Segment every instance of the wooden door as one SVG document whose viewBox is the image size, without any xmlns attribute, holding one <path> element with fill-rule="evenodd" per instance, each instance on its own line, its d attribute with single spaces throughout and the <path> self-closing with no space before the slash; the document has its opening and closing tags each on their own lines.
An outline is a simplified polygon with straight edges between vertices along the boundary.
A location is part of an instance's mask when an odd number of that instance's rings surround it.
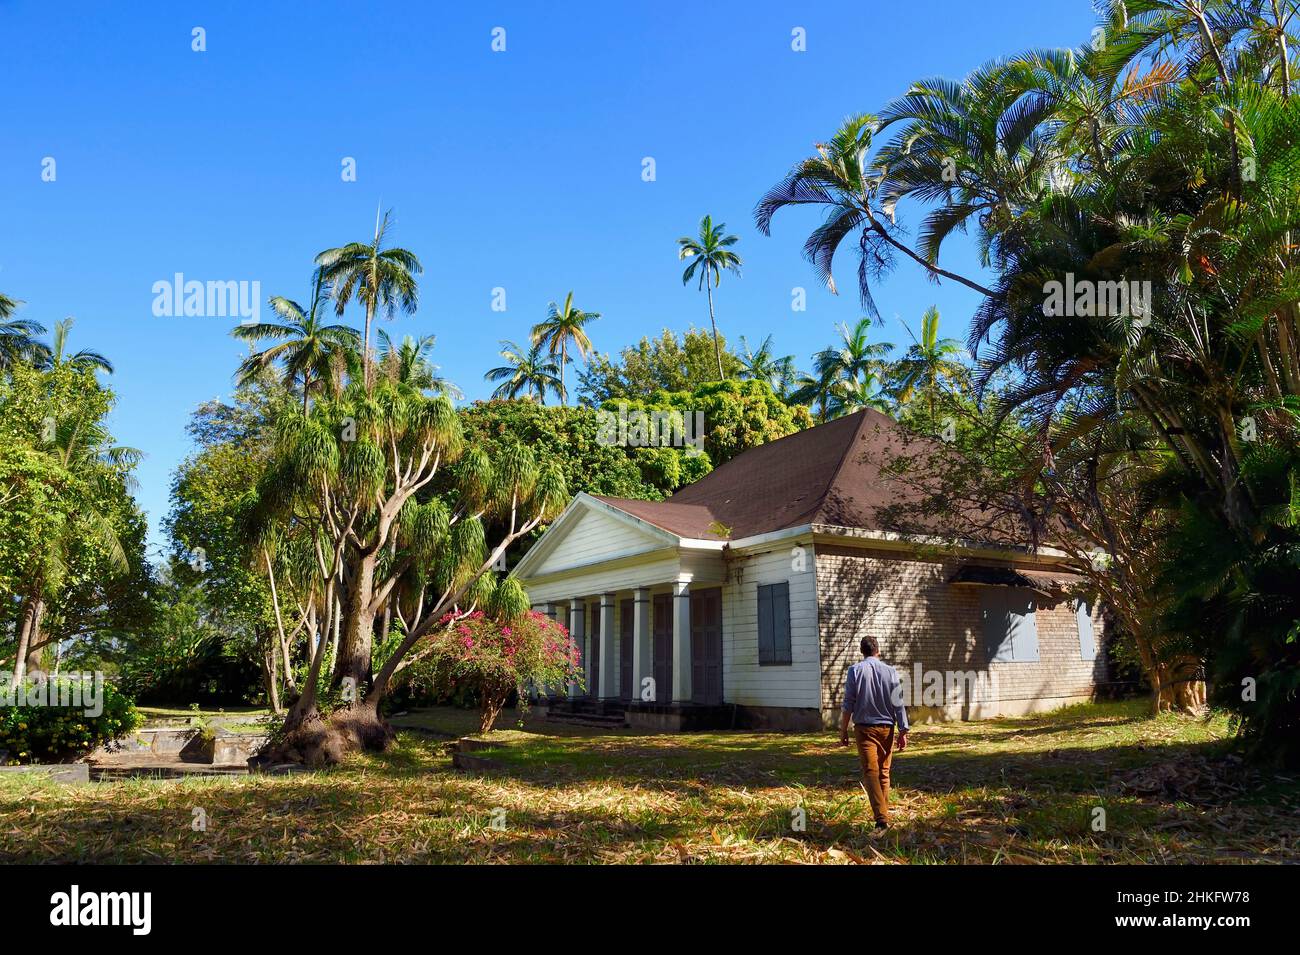
<svg viewBox="0 0 1300 955">
<path fill-rule="evenodd" d="M 723 702 L 723 671 L 721 592 L 720 587 L 690 592 L 691 628 L 692 701 L 699 704 L 716 705 Z"/>
<path fill-rule="evenodd" d="M 653 659 L 653 676 L 655 683 L 655 698 L 653 702 L 667 704 L 672 702 L 672 664 L 673 660 L 672 627 L 673 599 L 672 594 L 658 594 L 653 597 L 652 607 Z"/>
<path fill-rule="evenodd" d="M 631 599 L 626 599 L 620 602 L 619 645 L 620 699 L 629 703 L 633 698 L 633 637 L 635 609 L 635 602 Z"/>
</svg>

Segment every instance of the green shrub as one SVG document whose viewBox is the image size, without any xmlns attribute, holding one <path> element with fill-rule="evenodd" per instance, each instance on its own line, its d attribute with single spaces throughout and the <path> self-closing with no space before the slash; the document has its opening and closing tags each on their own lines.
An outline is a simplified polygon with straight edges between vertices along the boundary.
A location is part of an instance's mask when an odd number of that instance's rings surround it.
<svg viewBox="0 0 1300 955">
<path fill-rule="evenodd" d="M 85 715 L 89 705 L 33 705 L 32 698 L 37 686 L 29 680 L 24 693 L 8 693 L 0 706 L 0 753 L 7 753 L 6 761 L 12 763 L 42 763 L 71 761 L 88 754 L 97 747 L 131 732 L 143 721 L 131 700 L 109 684 L 100 687 L 102 710 L 96 715 Z M 73 684 L 68 679 L 50 679 L 38 699 L 57 702 L 59 698 L 65 699 Z"/>
</svg>

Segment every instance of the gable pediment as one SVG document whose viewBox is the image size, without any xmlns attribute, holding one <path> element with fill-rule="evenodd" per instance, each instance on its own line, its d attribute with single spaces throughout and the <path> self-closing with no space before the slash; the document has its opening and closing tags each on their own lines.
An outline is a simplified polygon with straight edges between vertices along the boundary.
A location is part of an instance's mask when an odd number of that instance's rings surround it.
<svg viewBox="0 0 1300 955">
<path fill-rule="evenodd" d="M 527 554 L 515 570 L 522 580 L 658 551 L 678 543 L 676 536 L 623 513 L 587 495 L 579 495 Z"/>
</svg>

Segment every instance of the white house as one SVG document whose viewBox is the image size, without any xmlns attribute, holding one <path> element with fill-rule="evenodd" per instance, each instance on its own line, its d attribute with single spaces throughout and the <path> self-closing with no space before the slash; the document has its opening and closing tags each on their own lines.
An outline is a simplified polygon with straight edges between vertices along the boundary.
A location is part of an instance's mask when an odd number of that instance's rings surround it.
<svg viewBox="0 0 1300 955">
<path fill-rule="evenodd" d="M 865 411 L 750 449 L 660 503 L 579 494 L 515 568 L 534 605 L 563 621 L 584 652 L 586 688 L 570 687 L 567 696 L 582 708 L 625 714 L 629 725 L 674 729 L 732 726 L 809 729 L 836 719 L 846 667 L 859 658 L 857 642 L 868 631 L 880 640 L 883 658 L 900 670 L 916 717 L 966 718 L 1031 712 L 1089 699 L 1103 676 L 1101 614 L 1075 593 L 1080 581 L 1058 551 L 982 544 L 890 529 L 884 511 L 908 493 L 881 466 L 900 433 L 894 421 L 874 411 Z"/>
</svg>

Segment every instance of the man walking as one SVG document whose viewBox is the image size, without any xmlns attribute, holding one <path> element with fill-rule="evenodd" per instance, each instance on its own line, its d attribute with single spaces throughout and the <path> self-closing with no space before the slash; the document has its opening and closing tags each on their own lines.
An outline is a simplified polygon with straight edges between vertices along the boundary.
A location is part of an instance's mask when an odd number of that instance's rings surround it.
<svg viewBox="0 0 1300 955">
<path fill-rule="evenodd" d="M 841 719 L 841 745 L 849 746 L 848 727 L 852 720 L 861 764 L 862 779 L 870 800 L 878 834 L 889 827 L 888 805 L 890 782 L 890 771 L 896 725 L 898 730 L 897 749 L 902 752 L 907 746 L 909 726 L 898 675 L 894 669 L 880 660 L 878 643 L 873 636 L 864 636 L 860 644 L 863 660 L 851 666 L 847 675 Z"/>
</svg>

